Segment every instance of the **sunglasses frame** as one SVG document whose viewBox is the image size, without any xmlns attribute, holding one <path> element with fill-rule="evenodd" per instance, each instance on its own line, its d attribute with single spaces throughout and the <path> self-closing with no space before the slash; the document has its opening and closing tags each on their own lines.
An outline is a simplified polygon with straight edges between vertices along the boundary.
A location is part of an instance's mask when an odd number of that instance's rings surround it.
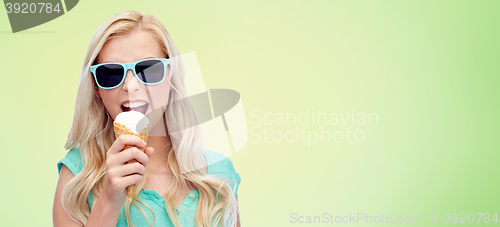
<svg viewBox="0 0 500 227">
<path fill-rule="evenodd" d="M 113 89 L 119 87 L 124 81 L 126 77 L 126 75 L 129 69 L 132 70 L 133 73 L 137 80 L 146 85 L 155 85 L 160 83 L 164 81 L 166 72 L 167 65 L 171 64 L 170 63 L 170 60 L 166 58 L 154 58 L 150 59 L 146 59 L 131 63 L 123 63 L 111 62 L 94 65 L 90 66 L 90 71 L 91 71 L 98 86 L 103 89 Z M 160 82 L 152 83 L 146 83 L 139 79 L 135 70 L 135 66 L 139 63 L 146 61 L 150 61 L 148 60 L 158 60 L 162 62 L 164 66 L 164 73 L 163 77 Z M 97 79 L 96 74 L 96 69 L 100 66 L 106 65 L 110 65 L 111 64 L 121 65 L 124 69 L 124 74 L 122 77 L 122 79 L 119 84 L 113 87 L 104 87 L 100 85 Z"/>
</svg>

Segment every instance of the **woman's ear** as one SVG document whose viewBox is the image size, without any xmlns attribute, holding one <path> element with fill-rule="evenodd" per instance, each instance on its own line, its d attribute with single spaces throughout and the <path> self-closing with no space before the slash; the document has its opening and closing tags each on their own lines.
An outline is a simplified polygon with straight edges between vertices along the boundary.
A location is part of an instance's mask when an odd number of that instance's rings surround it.
<svg viewBox="0 0 500 227">
<path fill-rule="evenodd" d="M 99 92 L 99 89 L 98 88 L 94 88 L 96 89 L 95 92 L 98 97 L 101 98 L 101 96 Z"/>
</svg>

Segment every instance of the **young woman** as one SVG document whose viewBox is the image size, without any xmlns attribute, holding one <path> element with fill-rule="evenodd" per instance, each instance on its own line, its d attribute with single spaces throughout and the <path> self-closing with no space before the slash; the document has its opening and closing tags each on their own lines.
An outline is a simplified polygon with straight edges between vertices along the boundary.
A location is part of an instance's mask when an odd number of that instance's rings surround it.
<svg viewBox="0 0 500 227">
<path fill-rule="evenodd" d="M 90 43 L 80 77 L 73 122 L 65 148 L 70 152 L 58 163 L 59 179 L 55 195 L 53 211 L 53 222 L 55 227 L 85 226 L 89 227 L 142 226 L 239 226 L 237 191 L 241 179 L 228 158 L 221 154 L 203 149 L 203 136 L 194 111 L 188 100 L 184 82 L 184 70 L 180 54 L 168 32 L 158 19 L 150 15 L 145 16 L 136 11 L 128 11 L 114 16 L 98 28 Z M 132 110 L 142 112 L 149 118 L 151 126 L 147 144 L 137 136 L 123 135 L 115 139 L 112 122 L 119 113 Z M 127 198 L 126 188 L 132 184 L 135 191 L 132 201 Z M 129 160 L 136 160 L 136 163 L 126 164 Z M 136 146 L 125 150 L 125 145 Z M 145 146 L 145 152 L 138 150 Z"/>
</svg>

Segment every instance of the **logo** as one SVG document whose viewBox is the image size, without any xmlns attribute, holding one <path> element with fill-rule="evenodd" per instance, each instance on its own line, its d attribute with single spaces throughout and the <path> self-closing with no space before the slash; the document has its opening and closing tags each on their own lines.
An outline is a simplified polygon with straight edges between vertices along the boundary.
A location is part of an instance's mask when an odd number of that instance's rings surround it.
<svg viewBox="0 0 500 227">
<path fill-rule="evenodd" d="M 170 101 L 171 108 L 185 113 L 185 119 L 179 119 L 169 116 L 173 123 L 180 127 L 168 129 L 181 131 L 193 127 L 199 127 L 203 133 L 204 141 L 203 148 L 207 150 L 215 151 L 228 157 L 234 154 L 243 148 L 246 144 L 248 140 L 248 134 L 246 118 L 241 96 L 237 91 L 229 89 L 207 89 L 204 82 L 195 52 L 191 52 L 179 56 L 182 60 L 185 72 L 184 79 L 187 95 L 186 97 Z M 152 111 L 147 116 L 152 125 L 162 124 L 166 104 L 160 102 L 155 104 L 155 98 L 150 96 L 149 98 Z M 149 132 L 149 136 L 164 136 L 165 131 L 158 131 L 154 130 Z M 186 106 L 192 106 L 192 111 Z M 171 134 L 176 131 L 170 131 Z M 213 160 L 217 162 L 222 160 Z M 219 157 L 212 157 L 216 159 Z"/>
<path fill-rule="evenodd" d="M 54 0 L 44 0 L 40 1 L 28 0 L 4 0 L 4 4 L 10 23 L 13 33 L 29 29 L 48 22 L 63 15 L 68 12 L 72 9 L 78 4 L 78 0 L 66 0 L 62 1 Z"/>
<path fill-rule="evenodd" d="M 219 152 L 229 157 L 244 147 L 248 140 L 248 135 L 247 124 L 243 105 L 240 94 L 236 91 L 228 89 L 207 89 L 204 82 L 195 52 L 191 52 L 182 55 L 185 68 L 185 81 L 188 94 L 189 100 L 195 110 L 201 125 L 205 139 L 204 148 L 210 150 Z"/>
</svg>

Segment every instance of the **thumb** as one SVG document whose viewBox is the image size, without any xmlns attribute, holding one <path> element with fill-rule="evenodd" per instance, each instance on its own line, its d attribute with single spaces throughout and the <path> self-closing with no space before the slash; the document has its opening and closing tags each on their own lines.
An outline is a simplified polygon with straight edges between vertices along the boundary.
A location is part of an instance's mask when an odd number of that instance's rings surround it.
<svg viewBox="0 0 500 227">
<path fill-rule="evenodd" d="M 145 150 L 146 156 L 147 154 L 149 158 L 150 157 L 154 154 L 154 148 L 152 147 L 146 147 Z"/>
</svg>

